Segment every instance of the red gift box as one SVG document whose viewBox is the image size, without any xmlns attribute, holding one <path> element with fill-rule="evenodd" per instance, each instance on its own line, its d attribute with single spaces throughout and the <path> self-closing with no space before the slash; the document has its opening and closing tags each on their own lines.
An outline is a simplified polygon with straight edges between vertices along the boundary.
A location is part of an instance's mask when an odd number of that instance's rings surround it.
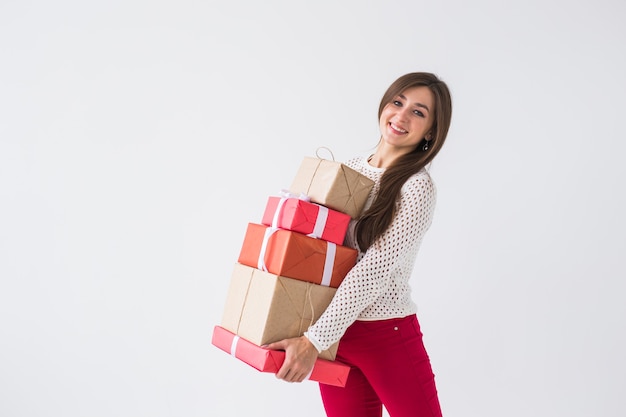
<svg viewBox="0 0 626 417">
<path fill-rule="evenodd" d="M 213 345 L 230 354 L 236 358 L 262 372 L 273 373 L 277 373 L 284 362 L 285 356 L 285 351 L 265 349 L 250 342 L 219 326 L 215 326 L 213 331 L 212 342 Z M 347 365 L 336 361 L 331 361 L 318 358 L 308 379 L 314 381 L 330 385 L 344 387 L 351 368 Z"/>
<path fill-rule="evenodd" d="M 307 201 L 290 194 L 286 194 L 282 197 L 273 196 L 269 197 L 261 223 L 265 225 L 297 232 L 316 238 L 342 245 L 346 234 L 350 219 L 349 215 L 326 207 L 318 204 Z"/>
<path fill-rule="evenodd" d="M 282 229 L 272 228 L 261 224 L 249 223 L 244 239 L 238 260 L 239 263 L 266 271 L 273 274 L 327 286 L 337 288 L 350 270 L 356 263 L 357 253 L 355 249 L 310 237 L 300 233 Z"/>
</svg>

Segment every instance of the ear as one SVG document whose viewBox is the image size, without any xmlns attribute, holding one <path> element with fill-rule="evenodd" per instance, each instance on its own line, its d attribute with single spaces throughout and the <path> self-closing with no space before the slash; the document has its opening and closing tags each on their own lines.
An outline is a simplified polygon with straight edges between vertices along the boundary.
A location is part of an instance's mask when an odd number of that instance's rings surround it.
<svg viewBox="0 0 626 417">
<path fill-rule="evenodd" d="M 430 141 L 430 140 L 434 139 L 436 131 L 437 130 L 435 124 L 431 125 L 429 129 L 425 135 L 425 138 Z"/>
</svg>

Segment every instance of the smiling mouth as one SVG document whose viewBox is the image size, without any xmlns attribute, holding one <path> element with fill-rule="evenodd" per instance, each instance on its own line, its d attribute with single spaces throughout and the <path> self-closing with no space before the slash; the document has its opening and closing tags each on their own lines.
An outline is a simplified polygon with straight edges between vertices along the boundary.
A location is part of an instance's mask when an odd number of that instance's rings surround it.
<svg viewBox="0 0 626 417">
<path fill-rule="evenodd" d="M 409 132 L 408 131 L 401 128 L 394 124 L 390 122 L 389 121 L 389 125 L 391 129 L 401 134 L 405 134 Z"/>
</svg>

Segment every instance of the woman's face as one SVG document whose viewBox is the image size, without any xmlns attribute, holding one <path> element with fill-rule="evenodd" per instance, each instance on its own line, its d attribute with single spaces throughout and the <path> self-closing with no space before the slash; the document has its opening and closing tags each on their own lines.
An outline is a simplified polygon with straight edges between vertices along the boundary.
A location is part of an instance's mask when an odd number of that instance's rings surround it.
<svg viewBox="0 0 626 417">
<path fill-rule="evenodd" d="M 413 150 L 428 134 L 433 124 L 434 118 L 434 98 L 430 88 L 423 86 L 409 88 L 393 98 L 391 102 L 384 107 L 379 121 L 382 140 L 388 145 L 395 148 L 403 153 L 407 153 Z"/>
</svg>

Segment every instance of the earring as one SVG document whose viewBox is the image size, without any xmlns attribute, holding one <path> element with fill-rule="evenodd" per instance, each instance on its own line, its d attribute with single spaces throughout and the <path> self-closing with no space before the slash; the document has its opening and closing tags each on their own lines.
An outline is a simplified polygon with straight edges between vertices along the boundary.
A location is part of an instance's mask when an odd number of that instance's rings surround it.
<svg viewBox="0 0 626 417">
<path fill-rule="evenodd" d="M 429 148 L 430 140 L 433 140 L 431 139 L 426 139 L 425 137 L 425 142 L 422 148 L 423 151 L 427 151 Z"/>
</svg>

